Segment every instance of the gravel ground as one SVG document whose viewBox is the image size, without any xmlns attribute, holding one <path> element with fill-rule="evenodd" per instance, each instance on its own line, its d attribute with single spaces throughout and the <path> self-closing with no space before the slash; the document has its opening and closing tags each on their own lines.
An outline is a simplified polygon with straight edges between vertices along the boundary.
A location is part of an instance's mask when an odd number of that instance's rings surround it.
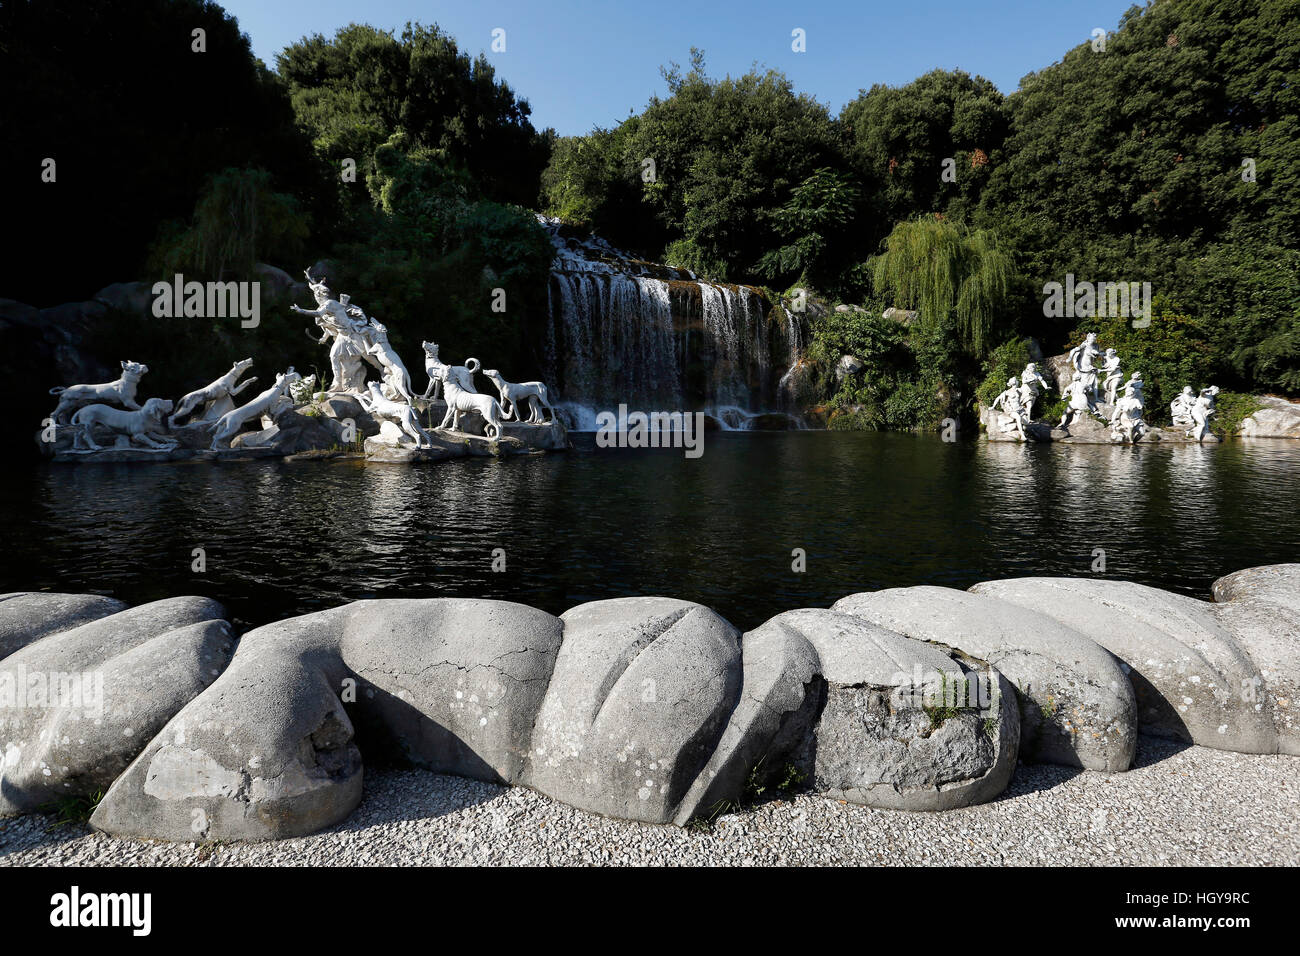
<svg viewBox="0 0 1300 956">
<path fill-rule="evenodd" d="M 363 803 L 347 822 L 312 837 L 260 844 L 171 844 L 114 840 L 80 825 L 50 829 L 52 818 L 34 815 L 0 821 L 0 865 L 656 865 L 955 865 L 1002 864 L 1053 865 L 1300 865 L 1300 758 L 1236 754 L 1142 738 L 1136 767 L 1125 774 L 1086 773 L 1053 766 L 1020 766 L 1007 792 L 991 804 L 938 814 L 873 810 L 807 795 L 764 803 L 746 812 L 719 817 L 711 826 L 686 830 L 610 820 L 562 805 L 528 789 L 503 787 L 416 770 L 380 770 L 367 774 Z"/>
</svg>

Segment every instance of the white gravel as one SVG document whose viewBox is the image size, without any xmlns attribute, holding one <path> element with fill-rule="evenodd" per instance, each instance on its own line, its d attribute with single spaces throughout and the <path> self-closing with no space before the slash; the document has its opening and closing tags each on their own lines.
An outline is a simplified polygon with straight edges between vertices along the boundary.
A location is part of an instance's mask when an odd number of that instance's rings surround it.
<svg viewBox="0 0 1300 956">
<path fill-rule="evenodd" d="M 536 793 L 410 769 L 367 772 L 364 802 L 346 823 L 311 837 L 264 844 L 171 844 L 114 840 L 80 825 L 50 829 L 51 818 L 34 815 L 0 821 L 0 865 L 691 865 L 875 864 L 928 865 L 1028 864 L 1033 865 L 1300 865 L 1300 758 L 1235 754 L 1142 738 L 1136 767 L 1124 774 L 1106 775 L 1051 766 L 1020 766 L 1006 794 L 990 804 L 938 814 L 871 810 L 809 795 L 764 803 L 746 812 L 720 817 L 710 829 L 683 829 L 614 821 L 568 807 Z"/>
</svg>

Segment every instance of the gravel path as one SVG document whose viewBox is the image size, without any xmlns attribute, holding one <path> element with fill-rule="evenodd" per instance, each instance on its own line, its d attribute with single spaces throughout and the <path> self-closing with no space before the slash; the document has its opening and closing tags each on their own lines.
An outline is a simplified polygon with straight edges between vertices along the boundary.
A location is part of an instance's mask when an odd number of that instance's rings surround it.
<svg viewBox="0 0 1300 956">
<path fill-rule="evenodd" d="M 527 789 L 503 787 L 416 770 L 382 770 L 367 774 L 364 802 L 347 822 L 318 835 L 275 843 L 195 845 L 118 841 L 76 825 L 47 832 L 51 819 L 34 815 L 0 821 L 0 865 L 390 865 L 503 864 L 706 865 L 861 864 L 865 865 L 1080 864 L 1299 865 L 1300 861 L 1300 758 L 1235 754 L 1142 738 L 1136 767 L 1125 774 L 1086 773 L 1053 766 L 1020 766 L 1007 792 L 994 803 L 940 814 L 871 810 L 813 796 L 767 802 L 748 812 L 720 817 L 711 828 L 681 829 L 615 821 L 571 808 Z"/>
</svg>

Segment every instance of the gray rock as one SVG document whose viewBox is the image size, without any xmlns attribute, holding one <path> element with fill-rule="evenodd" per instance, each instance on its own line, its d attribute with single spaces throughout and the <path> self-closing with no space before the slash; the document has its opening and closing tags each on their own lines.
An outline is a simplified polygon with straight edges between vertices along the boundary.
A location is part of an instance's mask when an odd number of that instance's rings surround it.
<svg viewBox="0 0 1300 956">
<path fill-rule="evenodd" d="M 852 376 L 857 374 L 864 368 L 864 364 L 863 360 L 856 356 L 849 354 L 842 354 L 835 367 L 835 376 L 837 381 L 841 381 L 846 377 Z"/>
<path fill-rule="evenodd" d="M 228 623 L 221 620 L 210 620 L 171 630 L 89 667 L 71 672 L 57 651 L 38 643 L 0 663 L 0 687 L 9 678 L 17 688 L 29 688 L 24 707 L 4 707 L 8 695 L 0 689 L 0 735 L 4 745 L 3 768 L 0 772 L 0 815 L 30 810 L 59 797 L 91 795 L 106 790 L 173 715 L 208 686 L 226 666 L 234 646 Z M 49 688 L 38 704 L 30 699 L 33 686 Z"/>
<path fill-rule="evenodd" d="M 1261 403 L 1264 407 L 1248 416 L 1241 422 L 1240 433 L 1243 437 L 1258 438 L 1300 438 L 1300 403 L 1273 396 L 1256 396 L 1256 400 Z"/>
<path fill-rule="evenodd" d="M 740 801 L 752 771 L 760 783 L 773 780 L 793 751 L 811 732 L 823 698 L 824 687 L 818 653 L 803 634 L 774 620 L 742 636 L 742 682 L 740 698 L 729 719 L 715 751 L 678 808 L 674 822 L 685 826 L 693 816 L 712 814 L 714 810 Z"/>
<path fill-rule="evenodd" d="M 940 587 L 922 586 L 856 594 L 840 600 L 832 609 L 854 614 L 910 637 L 942 643 L 989 663 L 1015 684 L 1021 699 L 1020 755 L 1029 760 L 1110 772 L 1126 770 L 1131 764 L 1136 745 L 1137 719 L 1133 689 L 1115 658 L 1089 638 L 1043 615 L 991 598 Z"/>
<path fill-rule="evenodd" d="M 528 740 L 560 640 L 560 620 L 541 611 L 508 602 L 438 599 L 360 602 L 258 628 L 245 635 L 228 669 L 212 687 L 182 710 L 110 789 L 91 824 L 114 835 L 167 839 L 260 840 L 306 834 L 343 820 L 360 801 L 363 770 L 355 738 L 360 727 L 372 752 L 398 757 L 428 769 L 498 782 L 516 782 L 523 774 Z"/>
<path fill-rule="evenodd" d="M 1272 753 L 1277 751 L 1277 737 L 1271 716 L 1243 698 L 1242 689 L 1262 682 L 1258 668 L 1233 634 L 1221 626 L 1210 603 L 1125 581 L 1055 578 L 1024 578 L 982 583 L 971 590 L 1045 615 L 1088 637 L 1115 655 L 1126 667 L 1135 692 L 1140 731 L 1154 735 L 1190 741 L 1212 748 L 1250 753 Z"/>
<path fill-rule="evenodd" d="M 910 639 L 852 615 L 820 609 L 803 609 L 781 614 L 745 636 L 744 650 L 768 650 L 758 669 L 746 661 L 746 683 L 732 725 L 737 727 L 746 707 L 759 719 L 749 724 L 753 742 L 737 748 L 751 767 L 762 759 L 770 776 L 787 760 L 822 794 L 873 807 L 914 810 L 945 810 L 991 799 L 1004 790 L 1014 770 L 1019 742 L 1019 717 L 1014 690 L 997 671 L 971 659 L 957 660 L 947 648 Z M 777 690 L 751 699 L 749 676 L 757 669 L 755 690 Z M 792 670 L 774 669 L 769 662 L 773 658 L 795 663 Z M 815 676 L 794 685 L 810 669 Z M 723 745 L 736 735 L 730 726 Z M 760 740 L 767 748 L 753 752 Z"/>
<path fill-rule="evenodd" d="M 16 592 L 0 595 L 0 661 L 23 647 L 49 635 L 70 629 L 127 609 L 127 605 L 115 599 L 98 595 L 86 595 L 43 592 Z"/>
<path fill-rule="evenodd" d="M 272 426 L 262 430 L 246 432 L 237 435 L 231 443 L 231 448 L 269 448 L 282 456 L 310 451 L 328 449 L 340 443 L 336 432 L 314 417 L 302 415 L 291 409 L 285 409 L 275 416 Z"/>
<path fill-rule="evenodd" d="M 1300 755 L 1300 563 L 1253 568 L 1221 578 L 1212 586 L 1216 600 L 1213 610 L 1219 622 L 1234 634 L 1259 668 L 1261 684 L 1241 687 L 1240 693 L 1244 702 L 1271 715 L 1277 735 L 1279 753 Z"/>
<path fill-rule="evenodd" d="M 221 606 L 208 598 L 168 599 L 89 620 L 71 628 L 49 633 L 0 659 L 0 814 L 30 809 L 57 795 L 85 795 L 107 785 L 172 713 L 201 690 L 224 665 L 229 649 L 229 632 Z M 54 621 L 71 622 L 56 606 L 33 601 L 27 605 L 35 613 L 50 612 Z"/>
<path fill-rule="evenodd" d="M 598 601 L 573 608 L 563 614 L 564 640 L 534 729 L 528 784 L 554 798 L 601 814 L 653 823 L 671 822 L 695 779 L 712 755 L 741 691 L 741 661 L 739 633 L 709 608 L 669 598 L 647 597 Z"/>
</svg>

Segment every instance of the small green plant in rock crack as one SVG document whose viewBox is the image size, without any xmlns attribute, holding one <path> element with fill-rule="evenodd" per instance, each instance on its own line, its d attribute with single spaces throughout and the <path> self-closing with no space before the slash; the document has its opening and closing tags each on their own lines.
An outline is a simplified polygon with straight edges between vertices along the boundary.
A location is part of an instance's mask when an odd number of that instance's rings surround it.
<svg viewBox="0 0 1300 956">
<path fill-rule="evenodd" d="M 62 827 L 86 824 L 105 795 L 105 791 L 101 790 L 89 795 L 70 795 L 62 796 L 37 808 L 37 812 L 55 818 L 45 830 L 51 832 Z"/>
<path fill-rule="evenodd" d="M 770 786 L 761 782 L 763 776 L 762 769 L 764 757 L 750 770 L 740 800 L 721 800 L 709 807 L 706 812 L 695 817 L 688 823 L 688 829 L 698 832 L 711 832 L 716 821 L 722 816 L 754 808 L 763 799 L 763 795 L 770 789 L 779 794 L 790 794 L 801 788 L 808 776 L 796 768 L 793 763 L 787 762 L 781 769 L 776 783 Z"/>
</svg>

